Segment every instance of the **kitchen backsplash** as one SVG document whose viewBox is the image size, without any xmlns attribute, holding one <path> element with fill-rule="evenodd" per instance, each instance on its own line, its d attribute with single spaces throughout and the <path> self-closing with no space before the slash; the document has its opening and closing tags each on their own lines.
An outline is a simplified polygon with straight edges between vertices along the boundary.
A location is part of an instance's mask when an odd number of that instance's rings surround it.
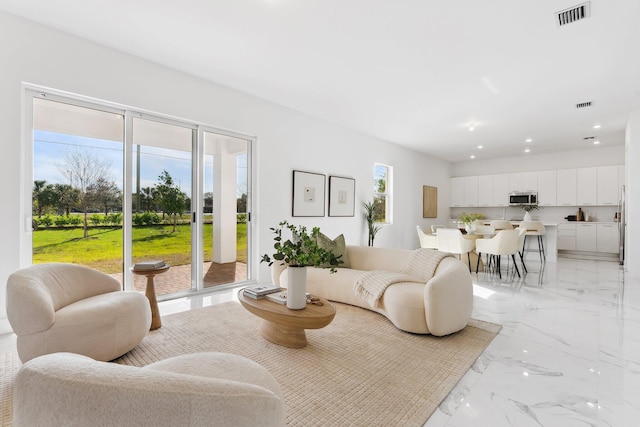
<svg viewBox="0 0 640 427">
<path fill-rule="evenodd" d="M 518 207 L 468 207 L 464 208 L 450 208 L 451 218 L 457 218 L 462 212 L 471 213 L 479 213 L 484 215 L 486 219 L 496 219 L 519 220 L 523 218 L 525 211 Z M 532 212 L 531 213 L 534 220 L 549 221 L 558 222 L 565 221 L 565 217 L 572 215 L 576 215 L 578 211 L 578 206 L 565 207 L 559 206 L 555 207 L 542 207 Z M 590 222 L 613 222 L 617 210 L 617 206 L 581 206 L 582 210 L 585 215 L 589 215 Z"/>
</svg>

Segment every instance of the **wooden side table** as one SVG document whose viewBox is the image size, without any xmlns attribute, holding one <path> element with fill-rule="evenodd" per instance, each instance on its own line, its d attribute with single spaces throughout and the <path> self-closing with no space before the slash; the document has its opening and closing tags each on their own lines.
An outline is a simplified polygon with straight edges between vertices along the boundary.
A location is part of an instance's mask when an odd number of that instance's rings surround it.
<svg viewBox="0 0 640 427">
<path fill-rule="evenodd" d="M 131 268 L 132 274 L 146 276 L 147 280 L 145 294 L 150 304 L 152 319 L 150 330 L 154 330 L 161 327 L 161 318 L 159 312 L 155 291 L 154 278 L 157 274 L 162 274 L 169 270 L 170 266 L 166 265 L 160 268 L 151 270 L 135 270 Z"/>
</svg>

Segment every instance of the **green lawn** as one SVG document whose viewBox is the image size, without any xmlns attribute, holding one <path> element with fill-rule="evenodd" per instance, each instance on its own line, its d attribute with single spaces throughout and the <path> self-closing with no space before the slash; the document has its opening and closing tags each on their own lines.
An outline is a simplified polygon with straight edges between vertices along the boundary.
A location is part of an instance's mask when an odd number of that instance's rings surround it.
<svg viewBox="0 0 640 427">
<path fill-rule="evenodd" d="M 33 232 L 33 263 L 56 262 L 68 262 L 86 265 L 107 273 L 122 272 L 122 231 L 120 227 L 112 228 L 89 228 L 89 238 L 83 239 L 83 229 L 77 228 L 41 229 Z M 173 265 L 191 264 L 191 225 L 178 225 L 176 232 L 172 232 L 172 226 L 158 225 L 159 226 L 133 227 L 133 262 L 147 258 L 161 258 Z M 239 262 L 247 262 L 247 253 L 246 224 L 237 224 L 237 256 Z M 204 224 L 204 242 L 212 242 L 213 224 Z M 205 244 L 205 261 L 212 259 L 212 244 Z"/>
</svg>

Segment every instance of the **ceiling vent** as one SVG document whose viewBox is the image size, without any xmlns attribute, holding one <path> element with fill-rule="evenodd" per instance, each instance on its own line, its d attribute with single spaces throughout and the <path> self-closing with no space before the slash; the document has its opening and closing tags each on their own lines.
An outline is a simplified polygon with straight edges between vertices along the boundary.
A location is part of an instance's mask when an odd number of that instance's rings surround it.
<svg viewBox="0 0 640 427">
<path fill-rule="evenodd" d="M 576 104 L 576 108 L 580 109 L 581 108 L 585 108 L 590 107 L 592 106 L 592 102 L 590 101 L 586 102 Z"/>
<path fill-rule="evenodd" d="M 587 136 L 589 137 L 585 137 L 582 139 L 588 141 L 595 140 L 595 137 L 593 136 Z"/>
<path fill-rule="evenodd" d="M 590 17 L 590 2 L 586 2 L 584 3 L 556 13 L 557 18 L 558 26 L 562 26 Z"/>
</svg>

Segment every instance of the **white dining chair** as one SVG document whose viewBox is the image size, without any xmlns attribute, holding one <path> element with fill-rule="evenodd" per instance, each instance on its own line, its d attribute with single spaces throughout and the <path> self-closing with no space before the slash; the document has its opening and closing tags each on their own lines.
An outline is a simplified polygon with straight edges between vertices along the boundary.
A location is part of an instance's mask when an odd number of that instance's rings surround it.
<svg viewBox="0 0 640 427">
<path fill-rule="evenodd" d="M 512 229 L 510 230 L 504 230 L 496 234 L 493 238 L 487 239 L 477 239 L 475 242 L 478 259 L 476 267 L 476 274 L 478 271 L 481 254 L 486 254 L 494 260 L 493 264 L 501 279 L 501 255 L 511 256 L 513 260 L 515 270 L 519 277 L 521 277 L 516 263 L 515 254 L 519 252 L 518 242 L 519 244 L 520 231 Z M 491 265 L 490 261 L 487 265 Z"/>
<path fill-rule="evenodd" d="M 475 240 L 471 239 L 467 239 L 464 237 L 459 229 L 440 228 L 442 229 L 438 229 L 437 237 L 438 241 L 438 251 L 457 254 L 460 259 L 462 259 L 462 255 L 466 253 L 468 258 L 469 272 L 471 269 L 470 252 L 475 249 Z"/>
<path fill-rule="evenodd" d="M 432 234 L 428 234 L 423 231 L 420 226 L 416 226 L 417 232 L 419 239 L 421 248 L 438 249 L 438 240 L 437 236 Z"/>
<path fill-rule="evenodd" d="M 510 221 L 504 220 L 493 220 L 491 221 L 490 222 L 490 226 L 494 228 L 496 231 L 499 230 L 508 230 L 513 229 L 513 226 Z"/>
</svg>

